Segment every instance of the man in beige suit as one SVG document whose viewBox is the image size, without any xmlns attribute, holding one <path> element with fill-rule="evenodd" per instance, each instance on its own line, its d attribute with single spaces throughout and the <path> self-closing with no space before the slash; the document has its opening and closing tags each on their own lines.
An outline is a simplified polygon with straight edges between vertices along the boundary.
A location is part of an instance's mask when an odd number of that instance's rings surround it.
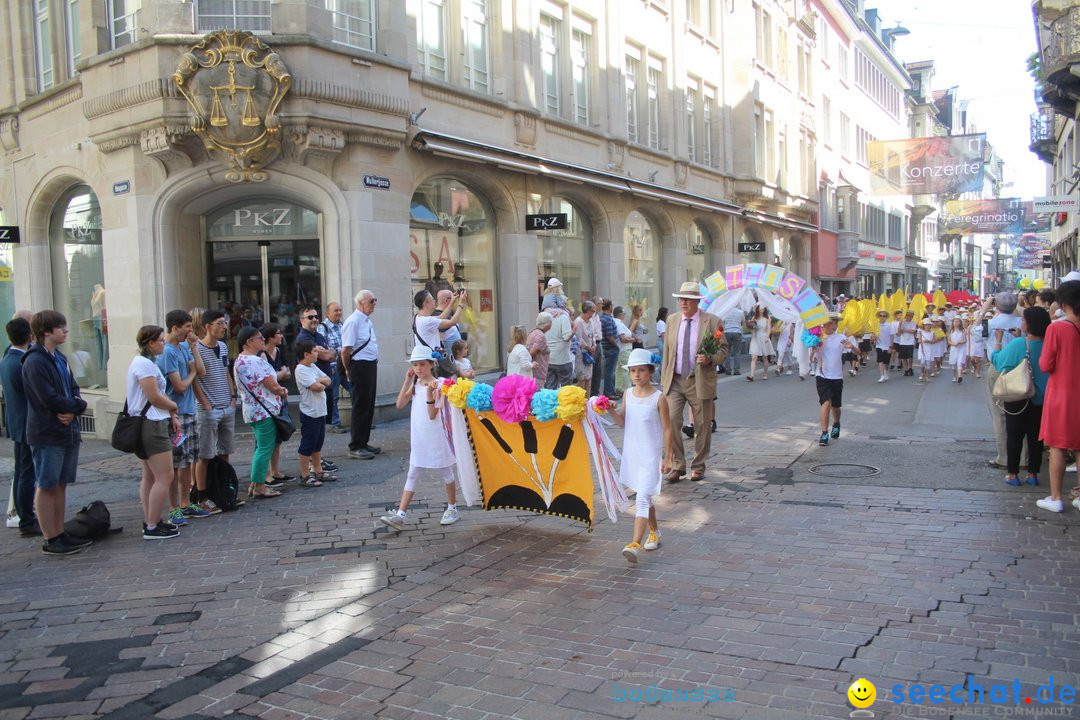
<svg viewBox="0 0 1080 720">
<path fill-rule="evenodd" d="M 678 292 L 672 295 L 678 300 L 680 314 L 669 319 L 663 346 L 661 388 L 667 402 L 673 428 L 679 428 L 683 423 L 684 408 L 688 403 L 693 413 L 695 432 L 694 439 L 695 453 L 691 466 L 691 480 L 700 480 L 704 478 L 705 462 L 711 447 L 711 422 L 714 416 L 717 376 L 716 367 L 727 358 L 728 346 L 722 332 L 717 340 L 719 347 L 717 354 L 709 356 L 700 353 L 701 339 L 722 328 L 721 318 L 699 310 L 701 298 L 698 282 L 684 282 Z M 672 472 L 665 478 L 670 482 L 677 482 L 685 476 L 686 462 L 682 433 L 672 431 Z"/>
</svg>

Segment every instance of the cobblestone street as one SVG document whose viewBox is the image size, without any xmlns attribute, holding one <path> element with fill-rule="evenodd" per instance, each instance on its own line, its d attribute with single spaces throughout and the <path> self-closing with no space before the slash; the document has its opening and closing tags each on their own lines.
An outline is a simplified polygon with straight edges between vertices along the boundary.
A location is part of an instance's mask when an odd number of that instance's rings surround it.
<svg viewBox="0 0 1080 720">
<path fill-rule="evenodd" d="M 341 482 L 318 489 L 289 488 L 278 500 L 250 501 L 239 512 L 193 521 L 174 542 L 148 543 L 137 538 L 136 464 L 96 441 L 85 444 L 80 481 L 69 494 L 69 511 L 98 496 L 106 499 L 124 530 L 72 558 L 49 558 L 9 529 L 0 550 L 0 718 L 196 719 L 213 717 L 308 718 L 678 718 L 691 713 L 727 718 L 847 717 L 847 686 L 862 676 L 877 686 L 877 717 L 940 717 L 999 711 L 1070 713 L 1072 704 L 1040 705 L 1038 685 L 1073 685 L 1080 669 L 1075 598 L 1080 586 L 1073 511 L 1056 516 L 1033 509 L 1039 489 L 1010 489 L 985 464 L 991 443 L 980 436 L 983 386 L 877 386 L 868 378 L 853 378 L 845 409 L 850 428 L 832 448 L 817 448 L 812 386 L 779 377 L 764 388 L 723 380 L 718 430 L 706 482 L 667 485 L 657 501 L 663 544 L 631 568 L 619 553 L 631 533 L 632 516 L 598 522 L 593 532 L 562 519 L 464 507 L 460 523 L 440 527 L 441 493 L 435 482 L 422 483 L 409 527 L 395 536 L 376 520 L 399 496 L 407 460 L 407 423 L 385 423 L 374 434 L 384 453 L 368 463 L 344 459 L 345 435 L 330 436 L 331 452 L 342 464 Z M 948 436 L 919 421 L 947 393 L 957 420 Z M 881 473 L 859 480 L 814 475 L 824 463 L 870 464 Z M 984 703 L 958 708 L 947 692 L 952 685 L 986 688 Z M 1020 699 L 990 707 L 990 687 L 1020 682 Z M 916 704 L 916 687 L 944 686 L 945 702 Z M 286 446 L 282 468 L 293 472 L 293 455 Z M 663 691 L 686 691 L 679 699 L 663 700 Z M 249 434 L 236 457 L 248 455 Z M 797 412 L 782 411 L 795 397 Z"/>
</svg>

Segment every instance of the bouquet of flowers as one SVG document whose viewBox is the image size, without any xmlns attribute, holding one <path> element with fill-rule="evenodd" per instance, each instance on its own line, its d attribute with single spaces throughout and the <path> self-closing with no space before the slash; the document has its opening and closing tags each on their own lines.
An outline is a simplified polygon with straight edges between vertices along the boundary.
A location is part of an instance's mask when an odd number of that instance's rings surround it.
<svg viewBox="0 0 1080 720">
<path fill-rule="evenodd" d="M 702 337 L 699 348 L 698 353 L 706 356 L 711 357 L 719 353 L 721 345 L 720 344 L 724 339 L 724 332 L 722 328 L 718 328 L 713 334 Z"/>
</svg>

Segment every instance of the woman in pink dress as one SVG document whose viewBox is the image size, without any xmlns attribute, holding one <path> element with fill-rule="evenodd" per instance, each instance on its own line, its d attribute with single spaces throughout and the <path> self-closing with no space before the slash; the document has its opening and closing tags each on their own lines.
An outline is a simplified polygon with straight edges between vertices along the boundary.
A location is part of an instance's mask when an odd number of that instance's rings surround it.
<svg viewBox="0 0 1080 720">
<path fill-rule="evenodd" d="M 1036 501 L 1039 508 L 1060 513 L 1065 509 L 1062 497 L 1066 450 L 1080 450 L 1080 381 L 1080 281 L 1067 281 L 1058 288 L 1058 301 L 1066 316 L 1064 320 L 1051 323 L 1047 330 L 1039 365 L 1049 376 L 1044 402 L 1042 426 L 1040 439 L 1050 450 L 1050 496 Z M 1073 501 L 1073 506 L 1080 510 L 1080 498 Z"/>
</svg>

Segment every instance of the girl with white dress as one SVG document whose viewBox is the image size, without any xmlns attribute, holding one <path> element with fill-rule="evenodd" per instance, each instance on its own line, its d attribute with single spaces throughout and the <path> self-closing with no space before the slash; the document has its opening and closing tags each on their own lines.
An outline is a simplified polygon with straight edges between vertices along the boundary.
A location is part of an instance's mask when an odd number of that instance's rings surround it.
<svg viewBox="0 0 1080 720">
<path fill-rule="evenodd" d="M 935 349 L 936 342 L 933 329 L 933 324 L 931 318 L 924 318 L 921 323 L 921 329 L 917 332 L 918 350 L 918 357 L 920 365 L 920 373 L 919 382 L 927 382 L 932 376 L 932 370 L 936 354 Z"/>
<path fill-rule="evenodd" d="M 967 350 L 968 344 L 967 333 L 964 329 L 962 320 L 958 317 L 953 317 L 952 326 L 948 334 L 948 341 L 950 348 L 949 361 L 953 370 L 953 383 L 962 383 L 962 375 L 967 358 Z"/>
<path fill-rule="evenodd" d="M 768 310 L 760 306 L 755 306 L 754 315 L 750 323 L 753 329 L 753 333 L 751 337 L 749 353 L 751 357 L 751 365 L 750 370 L 746 381 L 753 382 L 757 363 L 760 358 L 763 366 L 763 380 L 768 380 L 768 357 L 776 355 L 770 338 L 771 320 Z"/>
<path fill-rule="evenodd" d="M 660 539 L 653 497 L 660 493 L 662 476 L 670 471 L 671 428 L 667 403 L 659 389 L 651 385 L 655 368 L 651 363 L 651 353 L 643 348 L 631 351 L 626 367 L 633 383 L 623 397 L 621 407 L 612 410 L 611 414 L 616 423 L 625 428 L 619 482 L 636 492 L 636 507 L 633 539 L 622 551 L 628 562 L 637 563 L 640 549 L 651 551 L 657 549 Z M 646 526 L 650 530 L 645 537 Z"/>
<path fill-rule="evenodd" d="M 971 362 L 973 371 L 976 378 L 981 378 L 981 368 L 986 352 L 986 340 L 983 331 L 984 326 L 981 318 L 977 316 L 973 319 L 968 331 L 969 340 L 968 355 Z M 992 313 L 987 313 L 987 318 L 992 317 Z"/>
<path fill-rule="evenodd" d="M 439 381 L 434 375 L 435 359 L 430 348 L 417 343 L 411 354 L 410 364 L 396 402 L 397 409 L 402 409 L 411 402 L 410 425 L 410 454 L 408 474 L 398 510 L 381 517 L 380 521 L 395 531 L 400 531 L 405 527 L 407 509 L 413 497 L 419 476 L 426 470 L 442 477 L 447 493 L 447 507 L 440 520 L 440 525 L 448 525 L 458 521 L 454 467 L 455 459 L 439 415 L 443 397 L 439 391 Z"/>
</svg>

